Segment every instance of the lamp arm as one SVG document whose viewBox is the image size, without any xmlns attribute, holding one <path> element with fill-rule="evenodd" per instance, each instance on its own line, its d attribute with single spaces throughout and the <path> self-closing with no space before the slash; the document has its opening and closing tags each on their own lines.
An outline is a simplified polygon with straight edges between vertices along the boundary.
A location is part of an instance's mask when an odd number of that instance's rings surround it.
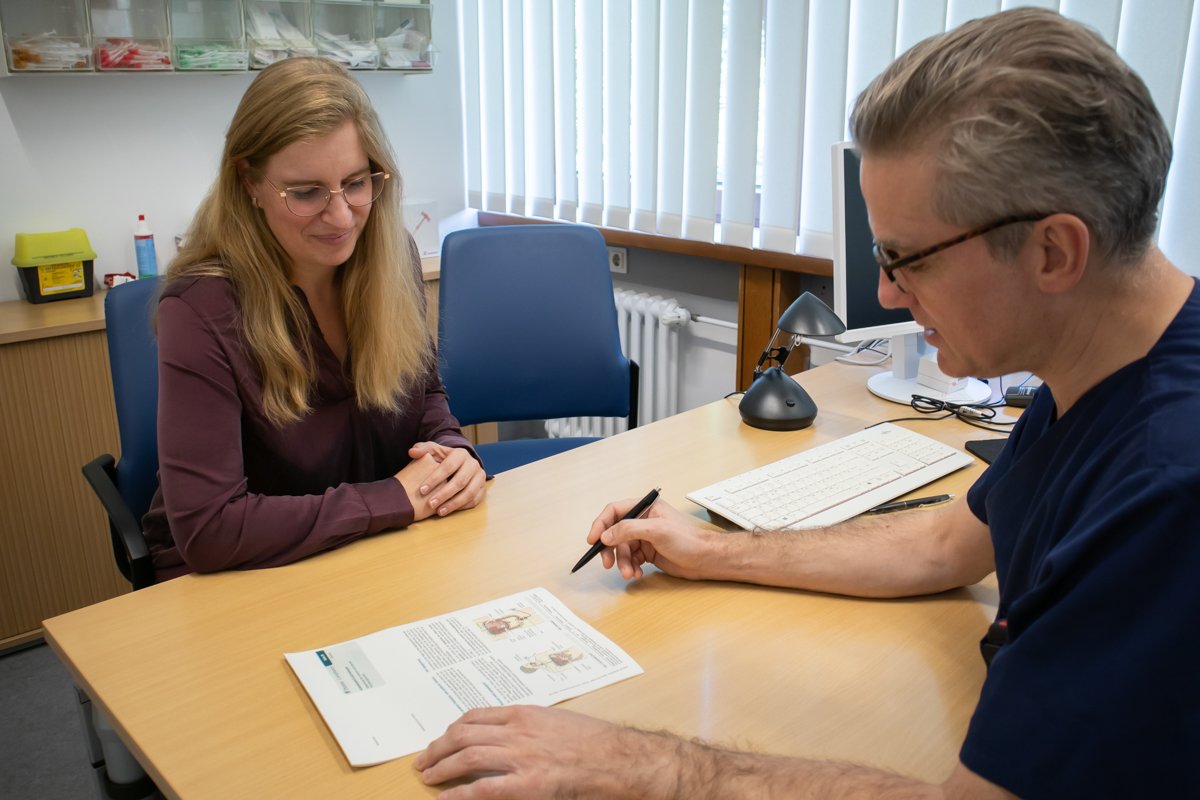
<svg viewBox="0 0 1200 800">
<path fill-rule="evenodd" d="M 799 338 L 798 334 L 789 334 L 789 338 L 786 343 L 777 347 L 773 347 L 780 330 L 776 329 L 758 361 L 754 373 L 755 377 L 761 375 L 763 371 L 763 365 L 769 360 L 773 360 L 778 366 L 783 367 Z"/>
<path fill-rule="evenodd" d="M 763 367 L 767 361 L 776 357 L 777 350 L 773 346 L 780 330 L 775 329 L 770 340 L 768 342 L 759 358 L 754 371 L 755 376 L 762 375 Z"/>
</svg>

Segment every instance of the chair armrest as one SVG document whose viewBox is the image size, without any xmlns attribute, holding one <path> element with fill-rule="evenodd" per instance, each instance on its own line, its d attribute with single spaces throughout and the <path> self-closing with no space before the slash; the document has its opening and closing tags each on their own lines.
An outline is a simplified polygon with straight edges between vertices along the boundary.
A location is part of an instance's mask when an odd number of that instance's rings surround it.
<svg viewBox="0 0 1200 800">
<path fill-rule="evenodd" d="M 135 518 L 122 497 L 116 484 L 115 459 L 109 454 L 103 454 L 82 467 L 83 474 L 104 508 L 108 516 L 115 560 L 119 569 L 135 590 L 154 584 L 153 566 L 140 522 Z"/>
<path fill-rule="evenodd" d="M 632 429 L 638 427 L 639 409 L 640 385 L 640 368 L 637 362 L 632 359 L 628 359 L 630 370 L 630 386 L 628 423 L 627 428 Z"/>
</svg>

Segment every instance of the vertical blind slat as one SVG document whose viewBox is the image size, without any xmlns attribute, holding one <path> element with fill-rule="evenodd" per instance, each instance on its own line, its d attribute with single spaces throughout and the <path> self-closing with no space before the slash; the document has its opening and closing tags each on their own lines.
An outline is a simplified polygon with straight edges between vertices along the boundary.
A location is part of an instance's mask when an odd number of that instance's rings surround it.
<svg viewBox="0 0 1200 800">
<path fill-rule="evenodd" d="M 709 0 L 692 0 L 689 11 L 687 61 L 687 103 L 684 130 L 684 214 L 683 237 L 694 240 L 713 242 L 716 211 L 717 152 L 721 65 L 722 16 L 719 3 Z"/>
<path fill-rule="evenodd" d="M 1115 44 L 1120 23 L 1122 0 L 1063 0 L 1059 9 L 1062 14 L 1092 27 L 1110 44 Z"/>
<path fill-rule="evenodd" d="M 481 130 L 485 132 L 482 153 L 484 201 L 488 210 L 502 212 L 507 210 L 506 194 L 505 114 L 506 102 L 504 81 L 503 26 L 502 10 L 500 5 L 485 1 L 481 5 L 480 28 L 480 60 Z"/>
<path fill-rule="evenodd" d="M 681 234 L 682 224 L 685 96 L 686 84 L 688 17 L 688 0 L 662 0 L 661 4 L 659 45 L 660 49 L 658 165 L 657 198 L 657 229 L 660 234 L 677 237 Z"/>
<path fill-rule="evenodd" d="M 527 214 L 525 192 L 525 97 L 523 56 L 523 3 L 507 3 L 503 5 L 505 112 L 506 193 L 509 213 L 522 215 Z"/>
<path fill-rule="evenodd" d="M 1177 112 L 1192 9 L 1190 0 L 1175 0 L 1169 3 L 1158 0 L 1124 0 L 1116 46 L 1117 51 L 1142 78 L 1150 92 L 1169 129 L 1173 129 Z"/>
<path fill-rule="evenodd" d="M 656 233 L 658 109 L 659 61 L 659 0 L 633 0 L 632 18 L 631 89 L 631 156 L 632 228 L 647 233 Z"/>
<path fill-rule="evenodd" d="M 771 2 L 767 4 L 764 87 L 764 146 L 760 214 L 760 246 L 765 249 L 794 253 L 796 243 L 804 119 L 806 60 L 806 47 L 796 45 L 810 39 L 808 0 L 798 0 L 791 3 Z M 823 79 L 837 80 L 837 69 L 823 72 Z"/>
<path fill-rule="evenodd" d="M 892 54 L 897 56 L 924 39 L 944 31 L 947 12 L 946 0 L 900 0 L 898 4 L 896 43 Z"/>
<path fill-rule="evenodd" d="M 480 68 L 479 9 L 477 0 L 463 0 L 463 11 L 460 31 L 463 79 L 464 151 L 465 172 L 468 208 L 483 208 L 482 148 L 480 118 L 481 113 Z"/>
<path fill-rule="evenodd" d="M 972 19 L 993 14 L 1001 10 L 1000 0 L 949 0 L 945 25 L 945 31 L 956 27 Z"/>
<path fill-rule="evenodd" d="M 631 45 L 631 0 L 604 0 L 604 130 L 604 224 L 609 227 L 629 228 L 630 203 Z"/>
<path fill-rule="evenodd" d="M 847 110 L 847 84 L 851 53 L 850 36 L 851 5 L 849 0 L 825 0 L 814 4 L 809 35 L 807 98 L 804 124 L 803 177 L 800 198 L 800 240 L 797 248 L 804 252 L 813 251 L 816 246 L 812 231 L 827 232 L 832 230 L 831 187 L 832 178 L 830 148 L 832 143 L 844 138 Z M 885 29 L 889 35 L 880 37 L 880 47 L 890 51 L 894 35 L 894 20 Z M 840 64 L 843 70 L 821 70 L 823 64 Z"/>
<path fill-rule="evenodd" d="M 723 143 L 723 177 L 721 191 L 721 241 L 726 244 L 747 247 L 753 246 L 759 105 L 760 68 L 762 53 L 763 0 L 730 0 L 728 11 L 727 50 L 724 90 L 725 104 L 722 135 Z"/>
<path fill-rule="evenodd" d="M 1159 246 L 1173 262 L 1194 275 L 1200 275 L 1200 261 L 1194 256 L 1200 249 L 1200 227 L 1194 223 L 1195 209 L 1200 207 L 1200 147 L 1196 144 L 1200 135 L 1200 14 L 1194 6 L 1190 22 L 1189 44 L 1183 70 L 1183 85 L 1174 130 L 1174 159 L 1167 183 L 1159 234 Z"/>
<path fill-rule="evenodd" d="M 554 0 L 552 26 L 554 33 L 552 45 L 554 64 L 555 163 L 556 217 L 573 223 L 577 220 L 578 198 L 576 116 L 575 25 L 574 0 Z"/>
<path fill-rule="evenodd" d="M 554 216 L 554 125 L 552 48 L 541 44 L 550 42 L 552 30 L 551 0 L 529 0 L 526 7 L 524 40 L 531 45 L 524 48 L 525 106 L 528 123 L 525 132 L 525 157 L 527 194 L 532 215 L 546 218 Z"/>
<path fill-rule="evenodd" d="M 603 76 L 602 63 L 604 43 L 602 0 L 578 0 L 576 7 L 576 32 L 578 52 L 577 78 L 579 157 L 577 168 L 579 179 L 580 221 L 592 225 L 603 225 L 604 194 L 602 169 L 603 159 Z"/>
</svg>

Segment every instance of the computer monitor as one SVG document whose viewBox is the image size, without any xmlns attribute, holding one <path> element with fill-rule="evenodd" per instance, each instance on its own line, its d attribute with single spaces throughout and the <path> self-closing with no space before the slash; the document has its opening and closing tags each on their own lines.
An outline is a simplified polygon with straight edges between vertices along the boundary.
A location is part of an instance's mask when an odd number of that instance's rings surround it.
<svg viewBox="0 0 1200 800">
<path fill-rule="evenodd" d="M 835 338 L 842 343 L 887 338 L 891 339 L 892 371 L 873 374 L 867 381 L 871 393 L 895 402 L 909 404 L 914 393 L 958 403 L 984 403 L 990 396 L 990 387 L 972 378 L 946 392 L 943 387 L 952 380 L 936 369 L 935 350 L 924 341 L 922 328 L 906 309 L 886 309 L 879 304 L 877 292 L 880 271 L 873 254 L 873 237 L 859 179 L 860 159 L 851 142 L 840 142 L 833 145 L 833 280 L 834 310 L 847 326 L 847 330 Z M 923 357 L 929 359 L 922 371 L 920 362 Z"/>
</svg>

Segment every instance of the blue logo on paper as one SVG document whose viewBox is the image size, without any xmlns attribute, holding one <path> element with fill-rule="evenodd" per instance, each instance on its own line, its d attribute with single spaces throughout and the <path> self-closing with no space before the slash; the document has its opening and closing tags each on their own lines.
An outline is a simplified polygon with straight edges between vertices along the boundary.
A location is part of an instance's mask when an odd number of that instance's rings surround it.
<svg viewBox="0 0 1200 800">
<path fill-rule="evenodd" d="M 326 667 L 332 667 L 332 662 L 325 652 L 324 650 L 317 650 L 316 654 L 322 663 Z"/>
</svg>

